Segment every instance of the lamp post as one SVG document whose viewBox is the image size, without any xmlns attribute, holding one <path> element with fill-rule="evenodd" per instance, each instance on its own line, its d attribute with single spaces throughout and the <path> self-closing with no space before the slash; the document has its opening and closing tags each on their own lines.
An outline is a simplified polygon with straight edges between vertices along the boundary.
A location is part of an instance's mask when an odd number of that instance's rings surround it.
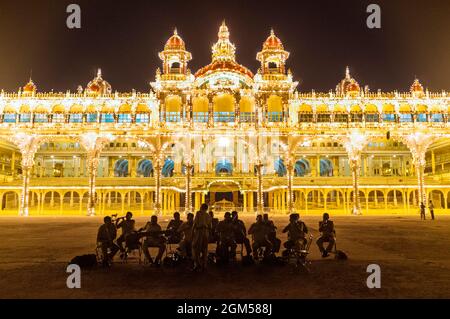
<svg viewBox="0 0 450 319">
<path fill-rule="evenodd" d="M 359 191 L 359 175 L 361 167 L 361 153 L 368 141 L 366 136 L 362 134 L 357 131 L 354 131 L 349 134 L 342 137 L 338 137 L 338 139 L 343 145 L 347 152 L 349 158 L 349 162 L 352 174 L 353 201 L 352 214 L 356 215 L 360 215 L 361 211 Z"/>
<path fill-rule="evenodd" d="M 257 214 L 263 214 L 264 206 L 263 191 L 263 187 L 262 170 L 263 164 L 262 164 L 259 159 L 258 162 L 255 166 L 255 167 L 257 171 Z"/>
<path fill-rule="evenodd" d="M 287 166 L 287 172 L 288 190 L 287 194 L 288 210 L 290 214 L 294 213 L 294 208 L 293 187 L 293 178 L 294 166 L 293 161 L 291 156 L 288 157 Z"/>
<path fill-rule="evenodd" d="M 21 166 L 22 164 L 22 173 L 23 177 L 21 195 L 20 199 L 19 214 L 21 216 L 29 216 L 29 186 L 30 180 L 31 170 L 34 164 L 34 156 L 38 148 L 46 139 L 45 137 L 40 137 L 23 133 L 20 133 L 15 135 L 7 138 L 18 147 L 22 155 Z"/>
<path fill-rule="evenodd" d="M 98 167 L 101 150 L 106 143 L 114 139 L 114 137 L 110 134 L 99 134 L 90 132 L 83 134 L 79 137 L 81 145 L 86 149 L 87 153 L 88 182 L 89 186 L 88 195 L 87 216 L 95 216 L 96 190 L 96 178 Z"/>
<path fill-rule="evenodd" d="M 192 211 L 192 200 L 191 181 L 191 173 L 193 166 L 190 161 L 185 164 L 186 172 L 186 184 L 185 189 L 186 187 L 185 204 L 185 214 L 191 213 Z"/>
<path fill-rule="evenodd" d="M 405 136 L 399 136 L 398 139 L 405 144 L 409 149 L 412 155 L 414 165 L 415 165 L 418 182 L 418 188 L 419 206 L 422 202 L 425 206 L 427 202 L 426 190 L 425 192 L 424 171 L 426 163 L 425 155 L 428 148 L 437 137 L 432 135 L 420 132 L 416 132 Z"/>
<path fill-rule="evenodd" d="M 156 157 L 155 162 L 155 168 L 154 172 L 155 178 L 155 192 L 154 207 L 154 211 L 155 215 L 161 215 L 161 159 L 159 153 Z"/>
</svg>

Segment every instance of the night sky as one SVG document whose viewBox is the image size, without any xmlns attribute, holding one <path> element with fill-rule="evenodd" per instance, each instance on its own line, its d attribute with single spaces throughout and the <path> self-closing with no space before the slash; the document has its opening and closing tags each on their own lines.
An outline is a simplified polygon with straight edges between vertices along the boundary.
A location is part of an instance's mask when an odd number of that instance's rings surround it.
<svg viewBox="0 0 450 319">
<path fill-rule="evenodd" d="M 158 1 L 36 0 L 20 1 L 0 0 L 0 88 L 14 92 L 28 80 L 31 69 L 39 91 L 56 91 L 75 90 L 80 83 L 83 87 L 95 76 L 96 68 L 101 67 L 105 79 L 110 82 L 114 90 L 147 92 L 156 70 L 162 64 L 157 55 L 176 26 L 193 58 L 189 66 L 193 73 L 211 61 L 211 46 L 217 39 L 218 26 L 224 18 L 231 32 L 231 41 L 237 46 L 237 61 L 255 72 L 260 64 L 255 58 L 272 26 L 291 56 L 287 63 L 296 80 L 300 81 L 299 91 L 327 91 L 334 88 L 344 75 L 346 65 L 350 66 L 351 73 L 361 85 L 368 85 L 373 92 L 378 89 L 407 91 L 416 75 L 429 90 L 450 90 L 450 0 L 412 0 L 366 1 L 359 0 L 257 1 L 246 0 L 198 1 L 162 0 Z M 66 6 L 71 3 L 80 4 L 82 12 L 82 28 L 71 30 L 66 27 Z M 382 29 L 368 29 L 366 25 L 366 6 L 371 3 L 380 4 L 382 12 Z"/>
</svg>

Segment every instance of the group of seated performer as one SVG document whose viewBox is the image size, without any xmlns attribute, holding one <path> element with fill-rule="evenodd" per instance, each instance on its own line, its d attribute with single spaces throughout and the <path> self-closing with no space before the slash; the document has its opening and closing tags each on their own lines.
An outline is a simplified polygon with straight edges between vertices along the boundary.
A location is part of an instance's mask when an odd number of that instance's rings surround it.
<svg viewBox="0 0 450 319">
<path fill-rule="evenodd" d="M 137 241 L 144 236 L 142 246 L 145 257 L 151 264 L 160 265 L 162 257 L 166 249 L 166 244 L 179 244 L 178 250 L 181 256 L 194 259 L 194 269 L 204 269 L 206 266 L 208 243 L 217 243 L 216 252 L 218 256 L 225 256 L 235 259 L 237 244 L 244 245 L 247 257 L 253 254 L 253 258 L 259 258 L 258 253 L 264 248 L 264 257 L 278 253 L 281 245 L 281 240 L 276 237 L 276 225 L 268 218 L 268 214 L 258 215 L 255 222 L 249 227 L 248 234 L 252 236 L 253 245 L 247 237 L 247 232 L 244 222 L 240 220 L 237 212 L 226 212 L 222 221 L 215 218 L 212 211 L 207 213 L 208 205 L 202 204 L 201 209 L 195 216 L 191 213 L 187 213 L 187 219 L 184 223 L 176 211 L 164 232 L 158 222 L 158 217 L 154 215 L 147 224 L 136 232 L 135 227 L 135 221 L 131 212 L 127 212 L 126 216 L 118 218 L 114 224 L 111 217 L 107 216 L 104 219 L 104 224 L 100 226 L 97 236 L 97 242 L 103 253 L 103 265 L 109 265 L 116 253 L 120 250 L 122 258 L 126 251 L 122 243 L 128 244 L 130 238 Z M 293 249 L 299 251 L 306 248 L 308 229 L 304 222 L 300 220 L 299 214 L 294 214 L 289 215 L 289 223 L 282 232 L 287 233 L 288 239 L 283 246 L 288 250 Z M 323 258 L 328 257 L 335 244 L 335 235 L 334 224 L 329 218 L 329 213 L 323 213 L 323 219 L 319 224 L 319 231 L 321 235 L 316 241 Z M 149 247 L 158 247 L 158 253 L 155 259 L 151 258 Z M 123 231 L 115 243 L 118 228 Z M 322 246 L 325 242 L 329 243 L 326 249 Z"/>
</svg>

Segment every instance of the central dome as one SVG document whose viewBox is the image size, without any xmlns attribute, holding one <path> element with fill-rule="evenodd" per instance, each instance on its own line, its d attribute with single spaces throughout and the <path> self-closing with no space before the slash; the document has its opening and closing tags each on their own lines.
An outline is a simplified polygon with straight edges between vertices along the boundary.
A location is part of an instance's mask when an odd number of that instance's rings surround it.
<svg viewBox="0 0 450 319">
<path fill-rule="evenodd" d="M 247 68 L 241 65 L 235 61 L 235 53 L 236 49 L 233 43 L 230 42 L 229 37 L 229 29 L 223 21 L 218 33 L 218 41 L 212 46 L 212 62 L 208 65 L 200 69 L 195 73 L 195 77 L 198 78 L 206 77 L 219 72 L 231 72 L 242 78 L 243 81 L 247 82 L 253 80 L 253 73 Z"/>
</svg>

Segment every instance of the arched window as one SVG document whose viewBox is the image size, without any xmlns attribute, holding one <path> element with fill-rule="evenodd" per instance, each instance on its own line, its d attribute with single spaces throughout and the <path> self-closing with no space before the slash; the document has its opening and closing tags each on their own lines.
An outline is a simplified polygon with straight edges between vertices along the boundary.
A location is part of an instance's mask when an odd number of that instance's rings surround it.
<svg viewBox="0 0 450 319">
<path fill-rule="evenodd" d="M 279 177 L 281 177 L 286 176 L 287 172 L 287 170 L 284 163 L 283 159 L 279 158 L 277 158 L 274 163 L 274 167 L 275 171 Z"/>
<path fill-rule="evenodd" d="M 332 162 L 328 159 L 320 159 L 320 176 L 325 177 L 332 177 L 333 175 L 333 166 Z"/>
<path fill-rule="evenodd" d="M 279 67 L 277 63 L 272 61 L 267 63 L 267 69 L 269 73 L 278 73 L 279 69 Z"/>
<path fill-rule="evenodd" d="M 298 160 L 295 164 L 294 173 L 295 171 L 295 176 L 304 176 L 309 174 L 310 172 L 310 166 L 309 162 L 305 159 L 300 159 L 302 160 Z"/>
<path fill-rule="evenodd" d="M 153 176 L 153 166 L 151 161 L 147 159 L 144 159 L 139 162 L 137 170 L 137 175 L 140 176 L 145 177 L 149 177 Z"/>
<path fill-rule="evenodd" d="M 230 161 L 226 159 L 223 159 L 216 163 L 215 171 L 217 175 L 221 175 L 225 174 L 230 175 L 232 174 L 233 169 L 232 165 Z"/>
<path fill-rule="evenodd" d="M 169 177 L 173 176 L 174 166 L 174 162 L 171 158 L 167 158 L 164 163 L 162 170 L 162 175 L 165 177 Z"/>
<path fill-rule="evenodd" d="M 128 160 L 124 159 L 120 159 L 115 163 L 114 174 L 117 177 L 127 177 L 128 175 Z"/>
<path fill-rule="evenodd" d="M 174 74 L 178 74 L 181 73 L 181 64 L 178 62 L 173 62 L 170 66 L 170 70 L 169 72 Z"/>
</svg>

